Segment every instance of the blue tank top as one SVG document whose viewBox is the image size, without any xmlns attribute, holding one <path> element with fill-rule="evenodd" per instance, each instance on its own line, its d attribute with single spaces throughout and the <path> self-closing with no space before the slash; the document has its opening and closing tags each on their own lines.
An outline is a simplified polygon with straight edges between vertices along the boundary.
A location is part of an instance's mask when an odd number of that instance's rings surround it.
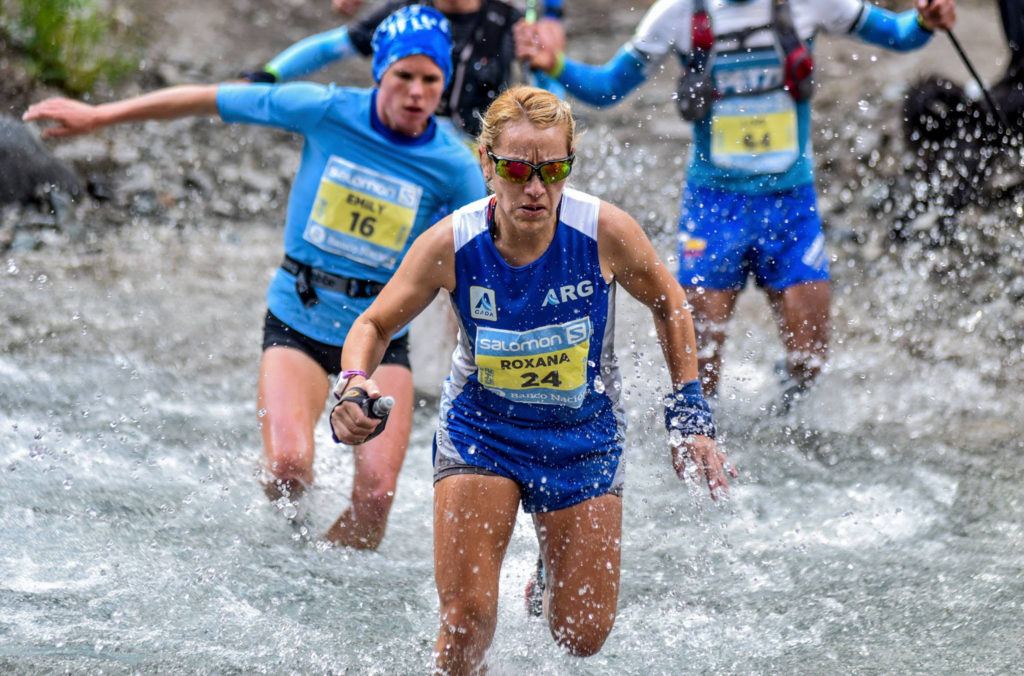
<svg viewBox="0 0 1024 676">
<path fill-rule="evenodd" d="M 218 110 L 225 121 L 264 124 L 300 133 L 305 137 L 301 160 L 289 197 L 284 237 L 286 254 L 299 261 L 334 274 L 386 283 L 417 235 L 452 211 L 487 194 L 478 162 L 462 142 L 432 122 L 426 132 L 413 138 L 391 131 L 377 117 L 374 103 L 377 91 L 304 83 L 273 85 L 221 85 L 217 95 Z M 294 289 L 295 277 L 279 268 L 267 293 L 268 308 L 286 324 L 317 341 L 341 346 L 353 321 L 374 299 L 355 298 L 317 287 L 320 304 L 306 309 Z"/>
<path fill-rule="evenodd" d="M 493 200 L 488 197 L 461 208 L 453 216 L 456 286 L 450 297 L 460 325 L 459 343 L 454 353 L 452 372 L 445 384 L 441 419 L 450 406 L 531 426 L 558 424 L 575 426 L 603 415 L 616 418 L 611 427 L 624 430 L 620 398 L 620 377 L 614 353 L 614 283 L 608 285 L 601 274 L 597 238 L 599 199 L 567 187 L 563 194 L 555 236 L 546 252 L 534 262 L 518 268 L 507 264 L 496 248 L 489 229 L 493 219 Z"/>
</svg>

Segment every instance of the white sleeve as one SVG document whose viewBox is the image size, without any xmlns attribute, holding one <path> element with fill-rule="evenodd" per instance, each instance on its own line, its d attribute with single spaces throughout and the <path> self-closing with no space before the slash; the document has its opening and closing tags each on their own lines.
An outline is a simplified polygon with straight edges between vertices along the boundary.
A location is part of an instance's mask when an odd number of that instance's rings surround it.
<svg viewBox="0 0 1024 676">
<path fill-rule="evenodd" d="M 840 34 L 848 34 L 864 10 L 865 0 L 802 0 L 798 6 L 793 8 L 793 12 L 809 12 L 815 16 L 815 24 L 818 29 L 829 33 Z"/>
<path fill-rule="evenodd" d="M 658 0 L 643 17 L 633 37 L 627 47 L 646 56 L 655 64 L 662 62 L 671 51 L 676 50 L 683 54 L 690 50 L 691 30 L 692 0 Z"/>
</svg>

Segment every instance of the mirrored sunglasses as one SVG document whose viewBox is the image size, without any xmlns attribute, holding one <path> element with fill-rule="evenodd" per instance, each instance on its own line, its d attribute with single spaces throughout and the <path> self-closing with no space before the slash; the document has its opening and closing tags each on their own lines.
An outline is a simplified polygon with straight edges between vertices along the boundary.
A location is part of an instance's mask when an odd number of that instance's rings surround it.
<svg viewBox="0 0 1024 676">
<path fill-rule="evenodd" d="M 575 155 L 571 155 L 565 158 L 543 162 L 537 165 L 521 160 L 511 159 L 498 156 L 488 150 L 487 154 L 494 163 L 496 173 L 502 178 L 513 183 L 520 184 L 527 184 L 536 172 L 544 183 L 551 184 L 564 180 L 569 176 L 575 159 Z"/>
</svg>

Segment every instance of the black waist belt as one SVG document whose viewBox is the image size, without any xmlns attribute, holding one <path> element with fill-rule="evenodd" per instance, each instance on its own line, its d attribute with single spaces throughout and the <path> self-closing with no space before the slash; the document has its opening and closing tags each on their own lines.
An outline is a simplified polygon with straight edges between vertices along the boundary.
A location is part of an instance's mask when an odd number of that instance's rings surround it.
<svg viewBox="0 0 1024 676">
<path fill-rule="evenodd" d="M 316 286 L 338 292 L 353 298 L 368 298 L 376 296 L 384 287 L 383 283 L 362 279 L 357 279 L 336 275 L 308 265 L 286 255 L 281 265 L 282 269 L 292 274 L 296 277 L 295 285 L 296 291 L 306 308 L 312 307 L 318 303 L 319 299 L 313 287 Z"/>
</svg>

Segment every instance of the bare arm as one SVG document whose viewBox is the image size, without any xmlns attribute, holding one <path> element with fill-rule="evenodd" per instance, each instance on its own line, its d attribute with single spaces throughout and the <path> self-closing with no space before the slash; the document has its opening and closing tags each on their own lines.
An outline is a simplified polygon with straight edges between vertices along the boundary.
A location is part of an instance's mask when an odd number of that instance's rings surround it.
<svg viewBox="0 0 1024 676">
<path fill-rule="evenodd" d="M 650 242 L 636 221 L 623 211 L 602 201 L 599 215 L 598 240 L 602 271 L 607 277 L 612 277 L 631 295 L 650 309 L 658 337 L 670 374 L 673 390 L 678 392 L 685 384 L 698 380 L 697 349 L 691 314 L 686 303 L 685 292 L 659 258 Z M 725 468 L 726 458 L 717 448 L 713 439 L 701 434 L 694 434 L 672 448 L 673 466 L 680 478 L 684 477 L 687 457 L 693 461 L 706 481 L 713 497 L 717 499 L 717 492 L 728 488 Z M 737 476 L 735 470 L 730 468 L 731 476 Z"/>
<path fill-rule="evenodd" d="M 393 335 L 410 322 L 432 302 L 440 289 L 453 290 L 455 285 L 454 258 L 454 243 L 450 216 L 436 224 L 416 239 L 394 275 L 367 310 L 356 319 L 345 339 L 342 353 L 341 366 L 343 371 L 356 370 L 371 374 L 379 364 Z M 336 437 L 344 443 L 359 444 L 375 429 L 379 421 L 364 416 L 357 406 L 348 403 L 335 408 L 331 416 L 331 424 Z M 381 393 L 375 382 L 354 375 L 343 387 L 361 386 L 371 398 L 380 397 Z"/>
<path fill-rule="evenodd" d="M 602 270 L 612 277 L 632 296 L 648 307 L 652 314 L 659 341 L 668 366 L 673 388 L 677 389 L 698 378 L 697 353 L 691 314 L 686 303 L 685 292 L 659 258 L 650 242 L 636 221 L 623 211 L 602 201 L 598 231 Z"/>
<path fill-rule="evenodd" d="M 363 0 L 332 0 L 332 9 L 337 13 L 346 16 L 355 15 L 361 7 L 363 3 Z"/>
<path fill-rule="evenodd" d="M 43 137 L 60 137 L 84 134 L 103 127 L 126 122 L 173 119 L 195 115 L 214 115 L 218 113 L 216 98 L 218 85 L 185 85 L 166 88 L 124 100 L 96 105 L 92 105 L 65 98 L 52 98 L 30 106 L 23 116 L 24 121 L 39 120 L 53 122 L 55 126 L 48 127 L 42 131 Z"/>
</svg>

